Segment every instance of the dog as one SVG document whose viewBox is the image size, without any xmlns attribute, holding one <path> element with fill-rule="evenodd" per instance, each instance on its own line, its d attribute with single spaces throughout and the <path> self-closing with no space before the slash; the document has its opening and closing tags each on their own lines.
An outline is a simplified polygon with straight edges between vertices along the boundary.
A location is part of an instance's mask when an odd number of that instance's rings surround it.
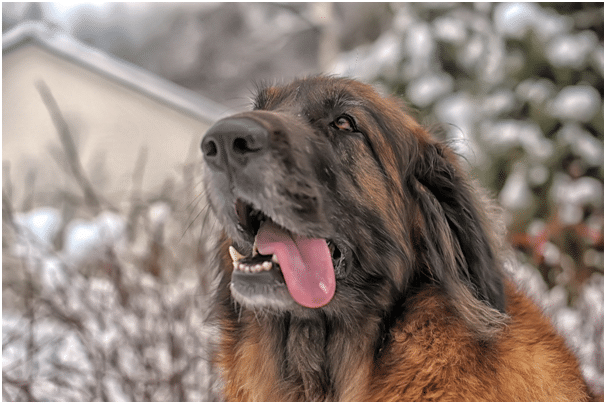
<svg viewBox="0 0 606 404">
<path fill-rule="evenodd" d="M 221 119 L 208 130 L 200 143 L 206 164 L 205 185 L 211 209 L 223 229 L 216 256 L 221 276 L 216 298 L 220 337 L 213 360 L 221 373 L 224 399 L 238 401 L 435 401 L 581 401 L 589 398 L 577 361 L 539 309 L 508 280 L 503 268 L 508 254 L 502 241 L 504 232 L 494 216 L 497 211 L 459 165 L 457 155 L 416 122 L 395 98 L 382 96 L 370 86 L 353 79 L 319 76 L 258 89 L 252 110 Z"/>
</svg>

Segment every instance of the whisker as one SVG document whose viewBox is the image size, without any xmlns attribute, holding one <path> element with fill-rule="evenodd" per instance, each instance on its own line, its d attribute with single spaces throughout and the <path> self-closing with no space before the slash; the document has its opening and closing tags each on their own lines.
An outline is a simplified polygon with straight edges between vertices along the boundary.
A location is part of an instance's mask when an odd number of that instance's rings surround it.
<svg viewBox="0 0 606 404">
<path fill-rule="evenodd" d="M 194 223 L 200 215 L 201 215 L 206 211 L 209 209 L 206 207 L 205 206 L 196 216 L 193 220 L 191 220 L 189 224 L 184 231 L 181 237 L 181 241 L 185 235 L 189 230 Z"/>
<path fill-rule="evenodd" d="M 202 199 L 205 197 L 205 191 L 201 191 L 198 195 L 196 195 L 193 199 L 185 208 L 185 210 L 188 210 Z"/>
</svg>

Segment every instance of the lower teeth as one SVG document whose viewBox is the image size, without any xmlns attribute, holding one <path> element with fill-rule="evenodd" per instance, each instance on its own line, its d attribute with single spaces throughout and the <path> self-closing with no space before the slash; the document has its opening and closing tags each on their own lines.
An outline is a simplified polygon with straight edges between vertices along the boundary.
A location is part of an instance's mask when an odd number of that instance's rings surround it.
<svg viewBox="0 0 606 404">
<path fill-rule="evenodd" d="M 265 261 L 261 263 L 255 264 L 248 264 L 237 261 L 232 262 L 234 266 L 234 270 L 238 270 L 247 273 L 255 273 L 263 271 L 268 271 L 272 269 L 273 263 L 269 261 Z"/>
<path fill-rule="evenodd" d="M 231 257 L 233 262 L 234 270 L 237 270 L 248 273 L 255 273 L 263 271 L 267 271 L 271 270 L 274 264 L 278 264 L 277 256 L 273 254 L 270 261 L 255 262 L 253 261 L 260 261 L 261 256 L 258 251 L 256 247 L 256 241 L 253 250 L 252 257 L 246 257 L 238 252 L 233 246 L 230 246 L 229 251 Z M 242 262 L 244 260 L 250 260 L 254 262 L 248 263 Z"/>
</svg>

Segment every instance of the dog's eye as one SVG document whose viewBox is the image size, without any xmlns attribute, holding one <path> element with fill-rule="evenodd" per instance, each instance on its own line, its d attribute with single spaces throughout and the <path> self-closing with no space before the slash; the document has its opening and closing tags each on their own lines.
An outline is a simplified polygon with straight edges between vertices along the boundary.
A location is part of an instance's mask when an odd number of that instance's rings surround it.
<svg viewBox="0 0 606 404">
<path fill-rule="evenodd" d="M 349 132 L 354 132 L 355 130 L 355 125 L 352 119 L 348 116 L 342 115 L 332 122 L 332 126 L 339 130 Z"/>
</svg>

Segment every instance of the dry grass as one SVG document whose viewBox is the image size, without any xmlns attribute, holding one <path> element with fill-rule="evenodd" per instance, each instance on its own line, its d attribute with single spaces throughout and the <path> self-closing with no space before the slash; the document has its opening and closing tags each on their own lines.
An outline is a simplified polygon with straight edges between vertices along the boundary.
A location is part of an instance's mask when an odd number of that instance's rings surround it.
<svg viewBox="0 0 606 404">
<path fill-rule="evenodd" d="M 121 211 L 111 205 L 86 177 L 81 165 L 68 128 L 50 92 L 42 82 L 37 86 L 56 126 L 70 173 L 80 192 L 57 191 L 51 194 L 39 195 L 32 189 L 29 197 L 18 208 L 13 204 L 10 178 L 3 178 L 3 376 L 2 391 L 3 401 L 65 400 L 70 401 L 210 401 L 218 399 L 217 382 L 209 358 L 216 332 L 209 320 L 211 314 L 210 300 L 216 275 L 209 269 L 208 252 L 212 237 L 212 219 L 204 202 L 201 183 L 201 165 L 194 163 L 183 165 L 183 176 L 155 195 L 144 195 L 137 185 L 145 167 L 145 152 L 140 154 L 129 201 Z M 42 239 L 31 232 L 24 212 L 31 207 L 43 207 L 57 221 Z M 76 231 L 98 231 L 85 242 Z"/>
</svg>

